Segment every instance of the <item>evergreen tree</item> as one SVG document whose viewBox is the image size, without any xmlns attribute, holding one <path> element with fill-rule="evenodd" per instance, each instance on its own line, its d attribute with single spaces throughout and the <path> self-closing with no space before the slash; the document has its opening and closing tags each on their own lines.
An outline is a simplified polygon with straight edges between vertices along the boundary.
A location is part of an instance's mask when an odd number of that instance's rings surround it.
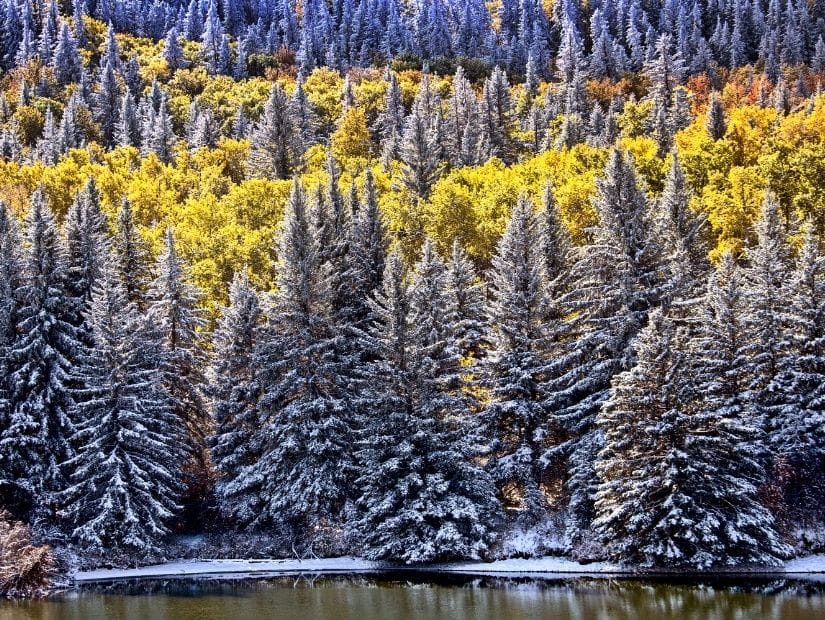
<svg viewBox="0 0 825 620">
<path fill-rule="evenodd" d="M 568 521 L 568 537 L 572 547 L 580 542 L 593 517 L 592 498 L 597 482 L 593 466 L 602 439 L 600 430 L 595 426 L 595 416 L 608 395 L 612 376 L 632 366 L 633 354 L 629 344 L 645 323 L 647 312 L 655 303 L 659 292 L 659 251 L 654 242 L 648 215 L 646 198 L 638 185 L 632 159 L 614 149 L 609 157 L 604 176 L 598 180 L 593 205 L 600 218 L 599 226 L 592 232 L 592 241 L 578 251 L 569 277 L 576 285 L 560 300 L 567 314 L 575 316 L 566 350 L 555 363 L 554 378 L 548 386 L 548 408 L 572 436 L 565 447 L 569 461 L 567 488 L 570 498 Z"/>
<path fill-rule="evenodd" d="M 782 516 L 786 519 L 791 519 L 797 532 L 805 533 L 806 526 L 812 516 L 821 518 L 821 493 L 825 480 L 822 473 L 822 465 L 825 454 L 825 412 L 823 394 L 825 368 L 823 348 L 825 341 L 825 283 L 825 260 L 822 255 L 819 240 L 810 221 L 804 225 L 802 243 L 786 293 L 785 329 L 780 349 L 778 373 L 768 390 L 774 395 L 767 430 L 768 444 L 778 463 L 777 471 L 782 473 L 776 480 L 783 495 Z"/>
<path fill-rule="evenodd" d="M 597 517 L 594 524 L 611 558 L 634 565 L 702 569 L 718 566 L 758 564 L 777 565 L 788 550 L 777 536 L 769 512 L 758 503 L 753 472 L 759 468 L 743 438 L 751 431 L 706 392 L 701 378 L 696 386 L 684 378 L 693 375 L 684 344 L 685 333 L 657 309 L 635 342 L 635 366 L 614 378 L 612 392 L 598 418 L 606 438 L 596 466 L 601 482 L 596 498 Z M 720 374 L 714 373 L 711 381 L 719 381 Z M 706 379 L 699 362 L 699 376 Z"/>
<path fill-rule="evenodd" d="M 544 364 L 544 345 L 543 320 L 545 301 L 542 288 L 539 237 L 532 204 L 521 196 L 511 215 L 510 220 L 493 259 L 493 269 L 490 279 L 488 314 L 490 347 L 484 366 L 484 382 L 491 394 L 490 403 L 478 418 L 479 436 L 489 442 L 489 457 L 486 464 L 502 495 L 511 487 L 515 489 L 516 497 L 504 497 L 508 503 L 514 503 L 528 521 L 544 515 L 545 503 L 540 489 L 543 473 L 539 458 L 543 455 L 542 435 L 545 421 L 541 372 Z"/>
<path fill-rule="evenodd" d="M 177 30 L 174 26 L 168 32 L 166 37 L 164 46 L 163 57 L 172 72 L 187 66 L 187 62 L 184 56 L 183 50 L 178 40 L 178 34 Z"/>
<path fill-rule="evenodd" d="M 388 258 L 383 285 L 373 306 L 377 319 L 372 334 L 382 359 L 374 364 L 371 374 L 372 418 L 362 452 L 363 474 L 358 482 L 363 492 L 357 503 L 359 515 L 353 526 L 365 557 L 414 563 L 483 557 L 494 539 L 493 529 L 501 521 L 493 483 L 483 471 L 468 461 L 469 451 L 453 419 L 461 403 L 452 384 L 460 371 L 445 317 L 445 268 L 427 242 L 410 292 L 404 283 L 402 262 L 397 252 Z"/>
<path fill-rule="evenodd" d="M 64 465 L 72 456 L 71 437 L 74 433 L 71 415 L 74 403 L 69 384 L 73 371 L 70 360 L 76 359 L 81 349 L 75 327 L 65 319 L 66 310 L 70 306 L 66 289 L 66 256 L 51 212 L 41 191 L 37 190 L 32 197 L 30 210 L 26 221 L 28 246 L 23 260 L 24 270 L 18 293 L 20 306 L 17 315 L 14 341 L 9 352 L 7 369 L 10 386 L 8 406 L 8 423 L 0 438 L 0 452 L 5 480 L 13 480 L 16 487 L 29 496 L 36 508 L 36 517 L 50 520 L 56 505 L 56 496 L 66 485 Z"/>
<path fill-rule="evenodd" d="M 222 24 L 218 12 L 218 5 L 217 0 L 209 0 L 208 7 L 201 37 L 201 52 L 207 71 L 211 74 L 216 74 L 220 73 L 220 50 L 224 34 Z"/>
<path fill-rule="evenodd" d="M 407 189 L 420 199 L 427 199 L 431 188 L 441 175 L 442 135 L 438 96 L 430 89 L 429 76 L 425 73 L 409 115 L 404 124 L 403 140 L 400 149 L 400 156 L 402 163 L 402 180 Z"/>
<path fill-rule="evenodd" d="M 133 97 L 131 93 L 127 92 L 120 100 L 120 109 L 115 127 L 113 138 L 115 143 L 119 146 L 139 146 L 141 141 L 140 136 L 140 124 L 138 120 Z"/>
<path fill-rule="evenodd" d="M 79 394 L 76 416 L 79 422 L 74 442 L 81 447 L 76 457 L 67 464 L 72 470 L 72 484 L 63 495 L 67 517 L 73 526 L 72 537 L 84 549 L 118 561 L 133 561 L 138 557 L 156 557 L 162 554 L 162 542 L 169 533 L 171 519 L 179 509 L 181 468 L 185 454 L 185 430 L 162 388 L 154 340 L 134 305 L 129 302 L 119 274 L 111 263 L 107 263 L 95 287 L 88 317 L 95 345 L 79 372 L 85 387 Z"/>
<path fill-rule="evenodd" d="M 453 331 L 458 351 L 461 357 L 477 360 L 482 357 L 487 334 L 486 317 L 486 303 L 484 286 L 477 277 L 472 263 L 456 238 L 453 243 L 450 259 L 446 268 L 447 301 L 448 321 Z"/>
<path fill-rule="evenodd" d="M 483 141 L 488 150 L 487 158 L 495 156 L 507 163 L 511 162 L 514 156 L 514 147 L 510 134 L 512 130 L 512 115 L 509 85 L 506 74 L 496 66 L 491 76 L 485 83 L 481 103 Z"/>
<path fill-rule="evenodd" d="M 253 518 L 247 526 L 256 528 L 279 523 L 298 545 L 311 545 L 317 537 L 334 531 L 342 522 L 354 472 L 352 413 L 337 354 L 331 314 L 332 291 L 329 274 L 322 261 L 318 239 L 310 222 L 304 192 L 296 178 L 293 185 L 278 243 L 277 295 L 269 312 L 268 340 L 259 356 L 257 366 L 262 369 L 261 384 L 262 395 L 261 408 L 264 425 L 262 455 L 231 489 L 232 495 L 244 494 L 256 500 L 248 512 Z"/>
<path fill-rule="evenodd" d="M 391 161 L 401 158 L 401 143 L 404 130 L 404 111 L 400 86 L 396 75 L 392 72 L 387 73 L 388 88 L 384 100 L 384 107 L 378 117 L 376 122 L 382 147 L 382 160 L 386 168 Z"/>
<path fill-rule="evenodd" d="M 21 301 L 19 294 L 23 276 L 23 258 L 21 250 L 21 241 L 14 215 L 5 203 L 0 200 L 0 434 L 10 426 L 10 415 L 11 397 L 14 386 L 11 380 L 11 370 L 12 366 L 11 353 L 16 337 L 17 316 L 20 310 Z M 19 506 L 14 505 L 18 501 L 26 498 L 16 497 L 14 474 L 10 467 L 5 447 L 0 443 L 0 486 L 9 509 L 15 513 L 19 512 Z"/>
<path fill-rule="evenodd" d="M 56 79 L 60 85 L 65 85 L 71 82 L 79 81 L 82 68 L 82 65 L 76 42 L 69 28 L 67 23 L 64 22 L 61 27 L 59 36 L 52 61 L 52 66 Z"/>
<path fill-rule="evenodd" d="M 713 140 L 719 140 L 724 137 L 727 127 L 724 109 L 721 101 L 717 93 L 713 93 L 707 112 L 706 123 L 706 129 Z"/>
<path fill-rule="evenodd" d="M 149 254 L 147 244 L 138 232 L 130 200 L 124 197 L 118 215 L 116 232 L 112 244 L 117 267 L 122 277 L 128 301 L 136 306 L 139 311 L 143 311 L 146 306 L 146 293 L 149 281 Z"/>
<path fill-rule="evenodd" d="M 249 522 L 253 515 L 241 514 L 246 506 L 242 499 L 232 495 L 232 489 L 238 477 L 261 456 L 256 451 L 256 434 L 258 430 L 258 399 L 260 395 L 257 381 L 254 355 L 261 335 L 261 308 L 258 295 L 245 274 L 236 273 L 230 287 L 230 305 L 224 311 L 213 337 L 213 360 L 210 373 L 210 390 L 215 431 L 211 439 L 212 460 L 218 475 L 216 492 L 222 511 L 240 523 Z"/>
<path fill-rule="evenodd" d="M 660 243 L 664 251 L 663 259 L 667 267 L 665 289 L 662 293 L 663 300 L 669 303 L 683 304 L 700 295 L 700 290 L 704 285 L 708 268 L 707 249 L 702 233 L 706 221 L 704 217 L 694 212 L 689 205 L 690 194 L 686 178 L 677 154 L 672 152 L 671 163 L 665 178 L 665 187 L 657 204 L 653 223 Z"/>
<path fill-rule="evenodd" d="M 785 306 L 787 302 L 786 284 L 789 278 L 789 267 L 790 259 L 779 205 L 772 193 L 767 191 L 762 206 L 762 212 L 755 226 L 757 240 L 756 245 L 747 251 L 748 265 L 744 272 L 745 286 L 744 294 L 745 304 L 744 308 L 747 339 L 746 353 L 749 365 L 748 397 L 753 418 L 751 424 L 764 430 L 771 428 L 774 422 L 771 418 L 771 407 L 776 395 L 772 393 L 771 383 L 778 375 Z"/>
<path fill-rule="evenodd" d="M 148 291 L 149 305 L 147 311 L 161 359 L 161 372 L 162 384 L 170 401 L 172 412 L 176 415 L 186 432 L 183 446 L 188 456 L 185 471 L 187 509 L 195 514 L 184 516 L 187 520 L 200 518 L 199 510 L 208 486 L 208 456 L 206 448 L 206 438 L 212 429 L 203 392 L 205 381 L 203 374 L 205 355 L 203 351 L 201 329 L 206 326 L 199 307 L 200 293 L 190 282 L 187 267 L 179 255 L 172 230 L 168 228 L 166 232 L 164 248 L 157 260 L 154 279 Z"/>
<path fill-rule="evenodd" d="M 251 171 L 258 176 L 277 179 L 288 179 L 297 168 L 301 155 L 296 138 L 300 137 L 288 98 L 281 87 L 276 83 L 272 87 L 261 118 L 254 126 L 250 140 L 251 150 L 249 163 Z"/>
</svg>

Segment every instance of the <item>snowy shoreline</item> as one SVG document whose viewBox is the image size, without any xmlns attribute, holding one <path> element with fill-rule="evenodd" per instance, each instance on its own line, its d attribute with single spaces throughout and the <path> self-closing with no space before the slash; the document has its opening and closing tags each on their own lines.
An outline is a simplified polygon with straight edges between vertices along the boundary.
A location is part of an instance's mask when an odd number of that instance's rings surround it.
<svg viewBox="0 0 825 620">
<path fill-rule="evenodd" d="M 349 557 L 315 559 L 270 559 L 254 560 L 228 559 L 179 561 L 130 569 L 102 569 L 78 572 L 72 576 L 76 584 L 115 580 L 161 578 L 179 578 L 215 576 L 271 576 L 306 573 L 341 574 L 373 573 L 407 571 L 430 573 L 478 574 L 537 574 L 580 575 L 638 575 L 642 576 L 673 575 L 674 571 L 639 571 L 603 562 L 584 564 L 560 557 L 548 557 L 532 559 L 512 559 L 483 563 L 475 562 L 410 566 L 373 562 Z M 679 575 L 737 574 L 746 575 L 809 575 L 825 573 L 825 554 L 796 558 L 777 569 L 748 569 L 690 573 L 683 570 L 678 571 Z"/>
</svg>

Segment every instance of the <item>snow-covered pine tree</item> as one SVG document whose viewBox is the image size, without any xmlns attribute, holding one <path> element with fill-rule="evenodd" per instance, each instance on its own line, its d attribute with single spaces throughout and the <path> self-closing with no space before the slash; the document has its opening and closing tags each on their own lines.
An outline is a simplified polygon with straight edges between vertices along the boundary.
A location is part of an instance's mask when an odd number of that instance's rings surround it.
<svg viewBox="0 0 825 620">
<path fill-rule="evenodd" d="M 66 318 L 65 314 L 70 305 L 66 288 L 66 256 L 55 223 L 42 191 L 38 189 L 33 195 L 26 221 L 26 236 L 27 246 L 23 260 L 24 270 L 18 292 L 20 305 L 17 316 L 14 341 L 9 351 L 7 371 L 9 384 L 8 423 L 0 438 L 0 460 L 5 478 L 12 481 L 22 493 L 28 494 L 35 508 L 35 519 L 52 520 L 56 495 L 65 488 L 64 464 L 73 456 L 70 439 L 74 431 L 70 415 L 74 404 L 69 384 L 73 370 L 70 360 L 76 359 L 82 348 L 76 329 Z"/>
<path fill-rule="evenodd" d="M 76 416 L 79 422 L 74 441 L 80 447 L 77 456 L 68 462 L 72 483 L 61 496 L 66 518 L 72 524 L 71 537 L 87 552 L 96 553 L 110 561 L 132 563 L 141 559 L 161 556 L 163 539 L 169 534 L 169 525 L 179 509 L 182 467 L 186 454 L 186 428 L 163 389 L 155 338 L 148 324 L 129 301 L 119 273 L 110 260 L 106 264 L 95 286 L 87 319 L 92 331 L 94 346 L 79 370 L 85 388 L 79 392 Z"/>
<path fill-rule="evenodd" d="M 634 343 L 636 362 L 632 368 L 614 377 L 611 395 L 597 418 L 606 438 L 595 465 L 601 481 L 595 503 L 597 514 L 594 525 L 611 559 L 636 566 L 701 569 L 723 566 L 779 564 L 788 551 L 775 532 L 771 514 L 758 502 L 754 475 L 760 468 L 746 439 L 752 432 L 726 399 L 728 375 L 722 357 L 706 358 L 710 349 L 733 344 L 719 340 L 709 344 L 706 338 L 732 326 L 720 325 L 712 313 L 708 330 L 699 340 L 697 360 L 687 353 L 687 334 L 659 310 L 652 311 L 648 323 Z M 718 288 L 710 307 L 735 300 L 735 289 Z"/>
<path fill-rule="evenodd" d="M 404 128 L 404 110 L 401 90 L 396 74 L 389 70 L 386 75 L 388 87 L 384 100 L 384 108 L 379 114 L 376 121 L 377 131 L 379 135 L 382 149 L 382 161 L 387 168 L 393 160 L 401 159 L 401 145 Z"/>
<path fill-rule="evenodd" d="M 399 153 L 402 164 L 402 179 L 405 187 L 415 196 L 421 199 L 426 199 L 432 187 L 440 176 L 442 170 L 441 161 L 443 147 L 438 95 L 430 87 L 429 75 L 425 74 L 423 78 L 411 110 L 404 123 L 403 137 Z"/>
<path fill-rule="evenodd" d="M 9 427 L 12 384 L 10 380 L 11 362 L 10 356 L 16 336 L 17 319 L 20 308 L 19 292 L 23 276 L 23 258 L 21 250 L 21 241 L 14 215 L 5 202 L 0 201 L 0 434 Z M 18 503 L 22 498 L 16 492 L 16 486 L 12 472 L 7 469 L 8 463 L 4 458 L 0 463 L 0 495 L 3 499 L 3 503 L 16 517 L 23 517 Z M 5 456 L 5 449 L 0 454 Z"/>
<path fill-rule="evenodd" d="M 568 458 L 568 479 L 566 485 L 570 498 L 568 513 L 568 543 L 573 548 L 581 541 L 593 517 L 592 498 L 597 482 L 593 466 L 601 441 L 601 432 L 595 425 L 595 417 L 609 393 L 611 379 L 616 374 L 633 366 L 633 352 L 629 344 L 646 322 L 647 312 L 656 303 L 659 292 L 660 256 L 649 219 L 646 196 L 637 183 L 635 168 L 631 157 L 614 149 L 609 156 L 604 176 L 597 180 L 593 205 L 600 218 L 599 225 L 592 232 L 592 241 L 577 250 L 569 278 L 576 284 L 560 301 L 567 314 L 575 316 L 566 350 L 554 361 L 553 380 L 547 387 L 548 393 L 547 407 L 558 424 L 562 424 L 572 436 L 566 447 Z"/>
<path fill-rule="evenodd" d="M 497 66 L 490 77 L 485 81 L 482 97 L 479 108 L 481 119 L 482 136 L 481 141 L 485 144 L 487 151 L 482 159 L 486 160 L 490 157 L 497 157 L 506 163 L 510 163 L 514 156 L 514 144 L 511 136 L 513 119 L 512 105 L 510 95 L 510 87 L 506 73 Z"/>
<path fill-rule="evenodd" d="M 465 359 L 479 360 L 483 356 L 487 338 L 486 298 L 484 285 L 478 278 L 473 264 L 457 238 L 453 242 L 450 258 L 446 268 L 446 278 L 448 306 L 447 319 L 451 326 L 459 353 Z"/>
<path fill-rule="evenodd" d="M 723 105 L 718 93 L 714 92 L 711 97 L 711 99 L 707 109 L 705 125 L 709 135 L 714 141 L 719 140 L 724 137 L 727 127 L 727 121 Z"/>
<path fill-rule="evenodd" d="M 663 258 L 666 270 L 666 281 L 662 293 L 662 301 L 667 304 L 685 305 L 703 294 L 709 266 L 707 256 L 707 245 L 702 234 L 707 219 L 690 208 L 690 190 L 677 153 L 673 150 L 662 194 L 655 206 L 653 222 L 657 237 L 663 249 Z"/>
<path fill-rule="evenodd" d="M 172 228 L 167 228 L 163 250 L 157 259 L 154 278 L 148 290 L 149 303 L 147 313 L 160 352 L 162 384 L 171 402 L 172 410 L 181 421 L 186 431 L 184 445 L 189 458 L 184 469 L 186 486 L 184 519 L 188 522 L 195 521 L 203 516 L 199 512 L 211 485 L 206 440 L 211 431 L 211 421 L 203 390 L 205 384 L 204 369 L 206 357 L 203 347 L 203 328 L 205 324 L 199 304 L 200 293 L 189 281 L 188 268 L 178 252 Z"/>
<path fill-rule="evenodd" d="M 295 172 L 302 154 L 297 147 L 302 134 L 296 124 L 296 119 L 292 112 L 289 99 L 279 84 L 275 83 L 272 87 L 261 117 L 254 126 L 250 140 L 251 146 L 249 164 L 252 174 L 266 178 L 287 179 Z"/>
<path fill-rule="evenodd" d="M 128 198 L 124 197 L 118 214 L 117 229 L 112 241 L 112 246 L 116 259 L 116 267 L 120 272 L 124 282 L 127 298 L 130 302 L 135 304 L 139 311 L 144 311 L 146 304 L 146 292 L 150 280 L 149 271 L 149 251 L 146 243 L 137 229 L 131 204 Z"/>
<path fill-rule="evenodd" d="M 788 300 L 786 290 L 790 272 L 790 250 L 785 237 L 785 230 L 778 202 L 771 191 L 767 191 L 762 204 L 762 212 L 755 225 L 756 244 L 747 251 L 748 264 L 744 271 L 745 288 L 743 309 L 745 314 L 749 384 L 747 389 L 751 416 L 750 423 L 766 431 L 774 426 L 772 406 L 778 395 L 769 388 L 779 372 L 785 309 Z"/>
<path fill-rule="evenodd" d="M 210 441 L 212 458 L 218 477 L 216 492 L 221 512 L 234 522 L 241 523 L 249 522 L 253 516 L 244 512 L 248 505 L 244 498 L 231 494 L 236 481 L 260 456 L 256 450 L 256 434 L 259 430 L 258 407 L 259 392 L 255 364 L 255 353 L 260 341 L 262 312 L 258 294 L 245 273 L 236 273 L 230 286 L 229 305 L 224 311 L 213 336 L 213 346 L 209 393 L 211 400 L 215 429 Z"/>
<path fill-rule="evenodd" d="M 109 258 L 110 241 L 106 217 L 101 208 L 99 191 L 93 179 L 89 178 L 84 187 L 76 196 L 66 216 L 65 228 L 67 270 L 66 275 L 66 287 L 70 298 L 72 321 L 78 329 L 85 333 L 85 313 L 92 296 L 92 291 L 102 272 L 103 265 Z"/>
<path fill-rule="evenodd" d="M 544 320 L 545 301 L 541 274 L 540 237 L 531 201 L 522 195 L 514 208 L 504 234 L 497 247 L 489 283 L 488 319 L 490 347 L 483 367 L 483 381 L 490 394 L 490 401 L 477 420 L 479 439 L 488 442 L 486 468 L 494 478 L 504 502 L 521 510 L 525 520 L 538 519 L 545 513 L 545 503 L 540 488 L 543 474 L 540 458 L 543 453 L 543 431 L 546 420 L 541 372 L 544 365 Z"/>
<path fill-rule="evenodd" d="M 778 464 L 778 484 L 783 496 L 782 515 L 804 537 L 807 523 L 812 525 L 822 518 L 821 498 L 825 483 L 822 466 L 825 455 L 825 260 L 812 222 L 808 221 L 803 227 L 802 244 L 798 252 L 795 267 L 784 295 L 784 332 L 779 351 L 778 373 L 767 390 L 772 396 L 768 418 L 767 443 Z"/>
<path fill-rule="evenodd" d="M 357 482 L 363 493 L 356 503 L 360 513 L 350 526 L 365 558 L 416 563 L 483 557 L 488 551 L 501 516 L 492 479 L 470 461 L 470 452 L 455 413 L 461 410 L 461 395 L 455 391 L 460 369 L 447 322 L 445 267 L 427 241 L 410 291 L 405 283 L 402 263 L 397 251 L 388 257 L 382 290 L 377 293 L 373 304 L 376 320 L 371 335 L 382 358 L 372 364 L 369 391 L 372 402 L 371 415 L 361 453 L 363 474 Z"/>
<path fill-rule="evenodd" d="M 310 545 L 337 531 L 350 493 L 354 469 L 352 413 L 336 350 L 329 272 L 322 263 L 317 237 L 310 221 L 303 188 L 296 177 L 287 206 L 278 244 L 277 293 L 268 312 L 268 332 L 255 365 L 261 369 L 261 414 L 264 427 L 261 433 L 264 444 L 261 457 L 231 489 L 232 493 L 258 494 L 258 501 L 250 513 L 255 516 L 246 526 L 258 528 L 279 524 L 298 546 Z"/>
</svg>

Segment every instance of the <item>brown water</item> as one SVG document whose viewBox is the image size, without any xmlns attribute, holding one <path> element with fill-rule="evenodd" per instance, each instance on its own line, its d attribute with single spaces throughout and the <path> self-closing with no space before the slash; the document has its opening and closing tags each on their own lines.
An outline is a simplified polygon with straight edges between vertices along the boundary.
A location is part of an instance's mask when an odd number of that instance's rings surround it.
<svg viewBox="0 0 825 620">
<path fill-rule="evenodd" d="M 745 582 L 719 581 L 700 583 L 675 583 L 598 579 L 545 580 L 426 576 L 380 576 L 371 577 L 279 578 L 260 580 L 182 580 L 150 581 L 88 586 L 45 601 L 0 603 L 0 620 L 50 619 L 95 620 L 112 619 L 145 620 L 252 620 L 275 618 L 294 620 L 330 619 L 343 620 L 494 619 L 498 620 L 543 618 L 589 620 L 735 619 L 825 619 L 825 584 L 765 579 Z"/>
</svg>

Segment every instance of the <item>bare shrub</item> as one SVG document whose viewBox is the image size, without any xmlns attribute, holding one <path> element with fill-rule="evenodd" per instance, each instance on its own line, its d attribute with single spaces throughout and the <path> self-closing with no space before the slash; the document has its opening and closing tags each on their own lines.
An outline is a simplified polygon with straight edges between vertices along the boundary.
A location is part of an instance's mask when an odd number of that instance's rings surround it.
<svg viewBox="0 0 825 620">
<path fill-rule="evenodd" d="M 30 597 L 43 596 L 48 592 L 50 584 L 57 572 L 57 565 L 50 547 L 45 545 L 37 545 L 32 542 L 30 530 L 25 524 L 12 520 L 4 510 L 0 515 L 0 595 L 7 597 Z"/>
</svg>

